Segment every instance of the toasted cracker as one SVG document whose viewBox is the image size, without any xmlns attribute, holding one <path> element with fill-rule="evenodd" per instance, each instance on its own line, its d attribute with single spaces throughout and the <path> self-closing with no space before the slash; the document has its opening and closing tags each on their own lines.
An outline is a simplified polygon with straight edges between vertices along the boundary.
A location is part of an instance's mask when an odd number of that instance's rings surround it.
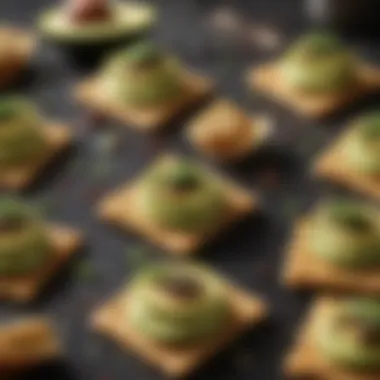
<svg viewBox="0 0 380 380">
<path fill-rule="evenodd" d="M 47 225 L 49 235 L 54 248 L 54 254 L 50 261 L 43 267 L 37 271 L 29 275 L 24 276 L 0 277 L 0 299 L 18 302 L 27 302 L 31 301 L 36 297 L 43 287 L 70 258 L 80 246 L 83 238 L 79 232 L 70 228 L 61 226 Z"/>
<path fill-rule="evenodd" d="M 308 289 L 321 289 L 332 291 L 372 294 L 380 295 L 380 266 L 372 268 L 352 271 L 330 264 L 312 253 L 308 245 L 307 236 L 307 227 L 311 219 L 301 219 L 295 226 L 295 230 L 288 249 L 286 261 L 283 274 L 283 280 L 287 285 L 295 288 Z"/>
<path fill-rule="evenodd" d="M 96 77 L 86 80 L 77 86 L 73 94 L 77 100 L 88 108 L 101 113 L 114 119 L 124 124 L 131 125 L 137 129 L 144 132 L 152 132 L 158 130 L 177 116 L 201 102 L 211 95 L 214 85 L 210 80 L 192 72 L 186 71 L 182 75 L 183 86 L 185 90 L 183 95 L 177 97 L 169 102 L 163 103 L 156 106 L 137 108 L 139 107 L 122 104 L 118 104 L 112 100 L 110 101 L 104 98 Z"/>
<path fill-rule="evenodd" d="M 13 372 L 18 372 L 57 358 L 61 355 L 62 347 L 54 328 L 50 320 L 43 317 L 29 317 L 3 324 L 0 327 L 0 374 L 4 371 L 9 375 Z"/>
<path fill-rule="evenodd" d="M 328 179 L 338 184 L 340 184 L 365 195 L 380 199 L 380 176 L 373 176 L 369 175 L 349 166 L 342 157 L 343 150 L 348 140 L 352 137 L 355 132 L 355 128 L 351 128 L 346 132 L 324 152 L 316 160 L 313 166 L 313 172 L 316 176 Z"/>
<path fill-rule="evenodd" d="M 191 346 L 183 347 L 168 347 L 153 341 L 137 332 L 125 316 L 124 309 L 128 302 L 128 288 L 122 291 L 93 314 L 91 323 L 96 330 L 111 337 L 123 348 L 129 349 L 149 364 L 156 366 L 167 375 L 171 377 L 180 377 L 185 376 L 192 372 L 213 354 L 223 349 L 225 345 L 240 335 L 243 331 L 265 319 L 268 312 L 266 305 L 261 299 L 242 290 L 232 284 L 226 283 L 226 290 L 229 295 L 231 306 L 232 316 L 228 327 L 216 335 Z"/>
<path fill-rule="evenodd" d="M 252 89 L 261 91 L 279 102 L 284 104 L 305 116 L 315 118 L 323 118 L 349 105 L 371 93 L 380 90 L 380 68 L 374 67 L 364 63 L 358 63 L 358 78 L 357 85 L 350 90 L 339 93 L 316 95 L 312 95 L 302 92 L 298 92 L 293 89 L 289 88 L 281 77 L 281 73 L 277 62 L 263 65 L 250 70 L 247 76 L 247 80 L 248 84 Z"/>
<path fill-rule="evenodd" d="M 284 371 L 289 378 L 302 379 L 331 380 L 378 380 L 380 377 L 380 373 L 356 373 L 345 370 L 334 365 L 327 360 L 318 349 L 314 338 L 318 332 L 319 321 L 325 318 L 332 312 L 337 305 L 338 300 L 326 297 L 318 299 L 312 307 L 306 319 L 297 336 L 295 344 L 290 353 L 285 360 Z"/>
<path fill-rule="evenodd" d="M 97 210 L 100 218 L 111 223 L 119 226 L 124 229 L 128 229 L 142 235 L 154 243 L 171 253 L 181 255 L 187 255 L 193 253 L 218 233 L 249 214 L 258 206 L 258 199 L 256 195 L 251 194 L 246 190 L 210 171 L 210 175 L 214 176 L 220 180 L 225 189 L 226 196 L 228 200 L 230 212 L 214 229 L 201 232 L 181 232 L 168 229 L 157 225 L 140 213 L 135 201 L 141 185 L 141 179 L 138 178 L 131 183 L 123 186 L 103 199 L 99 205 Z M 165 155 L 152 165 L 157 166 L 165 165 L 169 160 L 176 160 L 176 156 Z"/>
<path fill-rule="evenodd" d="M 204 154 L 216 159 L 224 161 L 237 160 L 242 158 L 247 155 L 260 145 L 267 139 L 271 132 L 272 126 L 269 118 L 263 115 L 247 115 L 235 104 L 231 100 L 219 99 L 213 103 L 210 107 L 203 111 L 191 121 L 186 130 L 186 136 L 190 143 Z M 210 149 L 209 141 L 212 137 L 205 131 L 208 127 L 212 128 L 215 123 L 219 123 L 218 116 L 226 107 L 229 111 L 229 114 L 231 118 L 230 123 L 244 123 L 249 129 L 249 135 L 242 138 L 236 141 L 236 146 L 231 149 Z"/>
<path fill-rule="evenodd" d="M 55 122 L 48 122 L 42 127 L 48 140 L 49 148 L 46 153 L 36 161 L 27 163 L 16 167 L 0 169 L 0 188 L 12 190 L 20 190 L 31 184 L 32 182 L 49 162 L 57 155 L 67 148 L 72 138 L 72 134 L 69 127 L 63 125 Z"/>
<path fill-rule="evenodd" d="M 12 38 L 17 37 L 17 42 L 13 46 L 14 50 L 7 61 L 0 65 L 0 88 L 4 88 L 15 82 L 28 64 L 36 48 L 36 38 L 31 33 L 12 27 L 7 26 L 5 27 L 0 27 L 0 38 L 6 38 L 5 35 L 12 34 Z"/>
</svg>

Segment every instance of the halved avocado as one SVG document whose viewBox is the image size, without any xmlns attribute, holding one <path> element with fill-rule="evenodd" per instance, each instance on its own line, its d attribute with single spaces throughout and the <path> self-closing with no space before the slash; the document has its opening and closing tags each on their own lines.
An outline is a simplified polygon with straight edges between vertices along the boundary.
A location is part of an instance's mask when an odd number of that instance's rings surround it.
<svg viewBox="0 0 380 380">
<path fill-rule="evenodd" d="M 120 46 L 132 38 L 145 33 L 154 25 L 156 18 L 156 11 L 152 6 L 139 4 L 132 4 L 118 2 L 107 5 L 110 14 L 105 18 L 84 20 L 78 21 L 72 19 L 69 12 L 62 6 L 53 8 L 44 12 L 37 21 L 40 32 L 45 38 L 58 44 L 76 57 L 85 59 L 89 61 L 94 58 L 98 60 L 113 49 Z"/>
</svg>

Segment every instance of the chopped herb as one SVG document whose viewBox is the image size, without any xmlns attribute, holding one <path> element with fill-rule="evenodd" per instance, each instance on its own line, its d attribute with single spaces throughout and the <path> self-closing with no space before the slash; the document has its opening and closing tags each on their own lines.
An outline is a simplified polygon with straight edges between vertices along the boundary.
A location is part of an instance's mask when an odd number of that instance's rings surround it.
<svg viewBox="0 0 380 380">
<path fill-rule="evenodd" d="M 89 260 L 85 260 L 78 263 L 78 264 L 75 271 L 76 276 L 81 280 L 87 281 L 91 281 L 97 278 L 98 274 L 93 265 Z"/>
<path fill-rule="evenodd" d="M 153 253 L 153 251 L 149 248 L 145 246 L 137 246 L 132 248 L 128 248 L 126 252 L 127 258 L 127 262 L 128 266 L 132 267 L 132 269 L 138 269 L 142 267 L 147 265 L 151 260 L 151 257 Z"/>
</svg>

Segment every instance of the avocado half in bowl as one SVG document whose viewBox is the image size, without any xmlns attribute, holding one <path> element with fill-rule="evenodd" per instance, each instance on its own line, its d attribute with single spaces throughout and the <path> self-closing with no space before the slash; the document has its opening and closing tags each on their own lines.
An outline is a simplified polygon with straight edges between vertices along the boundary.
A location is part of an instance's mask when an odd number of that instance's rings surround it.
<svg viewBox="0 0 380 380">
<path fill-rule="evenodd" d="M 44 11 L 39 17 L 37 22 L 40 33 L 44 39 L 57 45 L 77 61 L 84 63 L 95 63 L 111 51 L 131 40 L 148 32 L 156 22 L 156 13 L 155 8 L 147 4 L 122 2 L 121 1 L 111 2 L 107 0 L 68 0 L 62 4 Z"/>
</svg>

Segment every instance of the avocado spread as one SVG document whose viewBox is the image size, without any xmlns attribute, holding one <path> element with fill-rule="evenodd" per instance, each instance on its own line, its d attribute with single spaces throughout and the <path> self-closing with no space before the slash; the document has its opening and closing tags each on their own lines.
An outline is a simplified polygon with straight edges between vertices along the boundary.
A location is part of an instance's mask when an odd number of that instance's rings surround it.
<svg viewBox="0 0 380 380">
<path fill-rule="evenodd" d="M 189 344 L 216 333 L 220 330 L 227 319 L 229 312 L 223 281 L 209 269 L 198 265 L 178 262 L 179 263 L 165 263 L 155 264 L 143 269 L 132 282 L 127 311 L 129 320 L 139 332 L 156 341 L 166 344 Z"/>
<path fill-rule="evenodd" d="M 183 88 L 180 75 L 181 71 L 180 64 L 173 58 L 169 56 L 165 56 L 156 46 L 148 42 L 142 42 L 131 47 L 120 51 L 113 56 L 107 62 L 101 74 L 101 80 L 105 94 L 120 103 L 124 103 L 136 106 L 148 106 L 155 105 L 170 101 L 181 95 Z"/>
<path fill-rule="evenodd" d="M 220 223 L 226 212 L 226 200 L 220 184 L 211 178 L 199 167 L 194 163 L 186 159 L 182 159 L 175 162 L 168 163 L 162 167 L 156 168 L 147 174 L 140 191 L 140 204 L 142 211 L 152 220 L 162 226 L 175 230 L 190 232 L 204 231 L 212 228 Z"/>
<path fill-rule="evenodd" d="M 334 265 L 352 269 L 364 268 L 380 264 L 380 220 L 376 211 L 365 205 L 350 200 L 342 199 L 334 199 L 320 206 L 312 218 L 309 224 L 308 233 L 309 244 L 313 253 L 324 260 L 330 262 Z"/>
<path fill-rule="evenodd" d="M 0 167 L 7 168 L 23 164 L 37 159 L 46 152 L 47 147 L 47 142 L 45 137 L 41 131 L 42 120 L 37 111 L 30 103 L 23 99 L 12 97 L 0 97 Z"/>
<path fill-rule="evenodd" d="M 378 299 L 358 298 L 353 299 L 347 299 L 340 301 L 336 309 L 329 317 L 321 321 L 316 338 L 320 349 L 329 361 L 345 369 L 363 372 L 379 371 L 380 367 L 380 303 Z"/>
<path fill-rule="evenodd" d="M 40 268 L 48 260 L 51 249 L 46 230 L 36 211 L 19 201 L 9 197 L 4 196 L 0 198 L 0 276 L 12 276 L 27 275 Z"/>
<path fill-rule="evenodd" d="M 356 77 L 356 68 L 355 61 L 350 53 L 336 36 L 325 33 L 313 33 L 302 37 L 287 51 L 281 60 L 280 64 L 282 76 L 287 85 L 298 91 L 314 94 L 333 93 L 345 91 L 355 85 Z"/>
</svg>

